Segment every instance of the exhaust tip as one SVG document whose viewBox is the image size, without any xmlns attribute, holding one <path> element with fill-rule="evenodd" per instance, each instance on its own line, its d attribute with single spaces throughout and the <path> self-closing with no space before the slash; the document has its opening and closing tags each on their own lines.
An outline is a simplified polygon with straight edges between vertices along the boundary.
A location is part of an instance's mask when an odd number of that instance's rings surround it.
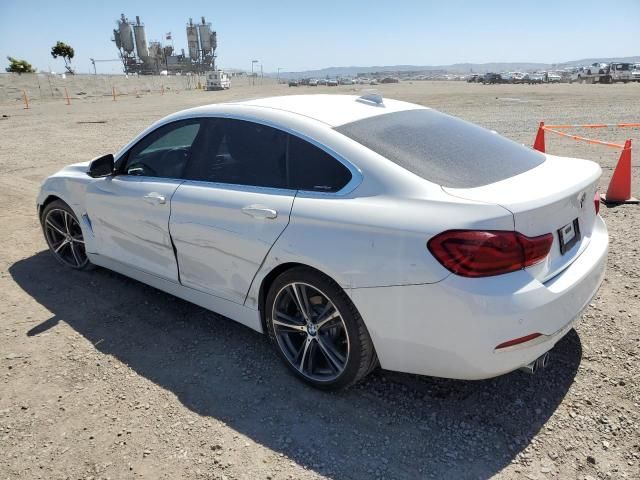
<svg viewBox="0 0 640 480">
<path fill-rule="evenodd" d="M 547 352 L 546 352 L 536 360 L 536 362 L 539 368 L 545 369 L 549 365 L 550 357 L 549 353 Z"/>
<path fill-rule="evenodd" d="M 524 366 L 520 367 L 519 371 L 520 370 L 524 372 L 529 374 L 533 374 L 537 371 L 538 365 L 538 364 L 537 360 L 534 360 L 534 361 Z"/>
<path fill-rule="evenodd" d="M 519 368 L 519 370 L 523 371 L 529 374 L 534 374 L 540 369 L 545 369 L 549 365 L 549 361 L 550 357 L 549 352 L 545 352 L 544 354 L 539 357 L 535 360 L 528 364 Z"/>
</svg>

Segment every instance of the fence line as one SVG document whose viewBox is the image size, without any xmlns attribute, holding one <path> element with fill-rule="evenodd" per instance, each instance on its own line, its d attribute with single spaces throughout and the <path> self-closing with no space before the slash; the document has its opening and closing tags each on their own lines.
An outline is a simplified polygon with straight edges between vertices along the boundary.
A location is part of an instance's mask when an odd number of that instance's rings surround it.
<svg viewBox="0 0 640 480">
<path fill-rule="evenodd" d="M 2 73 L 0 77 L 0 104 L 14 104 L 23 102 L 23 91 L 27 94 L 31 101 L 48 102 L 58 100 L 66 102 L 65 87 L 71 100 L 89 97 L 103 97 L 111 96 L 114 87 L 117 95 L 132 96 L 163 92 L 195 90 L 199 86 L 204 87 L 206 82 L 204 75 L 162 76 L 157 75 L 151 76 L 97 75 L 86 74 L 68 75 L 64 79 L 60 75 L 42 74 L 16 74 Z M 236 77 L 231 81 L 243 84 L 247 82 L 246 78 Z"/>
</svg>

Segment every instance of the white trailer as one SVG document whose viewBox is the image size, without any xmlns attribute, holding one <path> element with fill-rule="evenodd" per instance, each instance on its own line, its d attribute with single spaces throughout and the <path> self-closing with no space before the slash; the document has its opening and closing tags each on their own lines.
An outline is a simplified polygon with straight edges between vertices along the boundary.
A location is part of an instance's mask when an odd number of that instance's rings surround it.
<svg viewBox="0 0 640 480">
<path fill-rule="evenodd" d="M 231 85 L 230 79 L 228 74 L 221 70 L 216 70 L 207 72 L 206 79 L 206 90 L 218 90 L 229 89 Z"/>
</svg>

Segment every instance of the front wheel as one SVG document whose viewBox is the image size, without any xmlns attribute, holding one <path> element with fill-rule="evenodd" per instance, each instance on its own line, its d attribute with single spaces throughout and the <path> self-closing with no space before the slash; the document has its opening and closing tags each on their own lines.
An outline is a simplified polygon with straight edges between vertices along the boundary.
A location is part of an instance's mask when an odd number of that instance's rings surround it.
<svg viewBox="0 0 640 480">
<path fill-rule="evenodd" d="M 92 265 L 87 257 L 85 247 L 82 231 L 78 220 L 71 208 L 59 199 L 48 204 L 43 210 L 41 219 L 44 236 L 51 253 L 58 262 L 68 267 L 79 270 L 87 269 Z"/>
<path fill-rule="evenodd" d="M 315 387 L 323 389 L 336 389 L 345 388 L 358 382 L 377 366 L 377 360 L 371 339 L 360 315 L 350 299 L 337 283 L 319 272 L 305 267 L 296 267 L 278 276 L 268 292 L 265 304 L 265 319 L 269 337 L 280 356 L 295 375 Z"/>
</svg>

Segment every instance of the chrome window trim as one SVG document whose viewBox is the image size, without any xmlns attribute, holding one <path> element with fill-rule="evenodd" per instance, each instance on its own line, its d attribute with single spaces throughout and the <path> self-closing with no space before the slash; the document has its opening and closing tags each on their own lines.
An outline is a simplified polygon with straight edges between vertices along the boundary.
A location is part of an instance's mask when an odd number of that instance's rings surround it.
<svg viewBox="0 0 640 480">
<path fill-rule="evenodd" d="M 297 190 L 277 187 L 269 187 L 252 185 L 217 182 L 202 180 L 182 179 L 182 182 L 180 186 L 187 185 L 207 187 L 230 190 L 254 193 L 277 194 L 292 196 L 296 196 Z"/>
<path fill-rule="evenodd" d="M 146 175 L 135 175 L 123 173 L 119 173 L 114 175 L 106 177 L 100 177 L 96 179 L 104 178 L 105 179 L 121 179 L 122 177 L 136 179 L 142 179 L 146 181 L 154 181 L 179 182 L 184 184 L 185 180 L 181 178 L 169 177 L 158 177 Z"/>
<path fill-rule="evenodd" d="M 210 184 L 218 186 L 227 185 L 238 187 L 248 187 L 286 191 L 296 191 L 305 195 L 323 197 L 344 196 L 350 194 L 362 183 L 364 177 L 360 169 L 337 152 L 312 138 L 294 129 L 277 123 L 247 115 L 223 112 L 214 114 L 208 112 L 200 114 L 194 114 L 184 117 L 172 119 L 157 125 L 151 130 L 146 130 L 124 147 L 117 155 L 115 162 L 119 161 L 125 155 L 139 142 L 157 130 L 171 123 L 192 119 L 207 118 L 217 118 L 247 121 L 270 127 L 295 136 L 313 145 L 326 153 L 346 167 L 351 172 L 351 180 L 337 192 L 326 192 L 311 190 L 284 189 L 275 187 L 262 187 L 240 184 L 235 184 L 198 180 L 180 179 L 186 182 L 196 182 Z M 167 178 L 165 177 L 147 177 L 151 178 Z"/>
</svg>

